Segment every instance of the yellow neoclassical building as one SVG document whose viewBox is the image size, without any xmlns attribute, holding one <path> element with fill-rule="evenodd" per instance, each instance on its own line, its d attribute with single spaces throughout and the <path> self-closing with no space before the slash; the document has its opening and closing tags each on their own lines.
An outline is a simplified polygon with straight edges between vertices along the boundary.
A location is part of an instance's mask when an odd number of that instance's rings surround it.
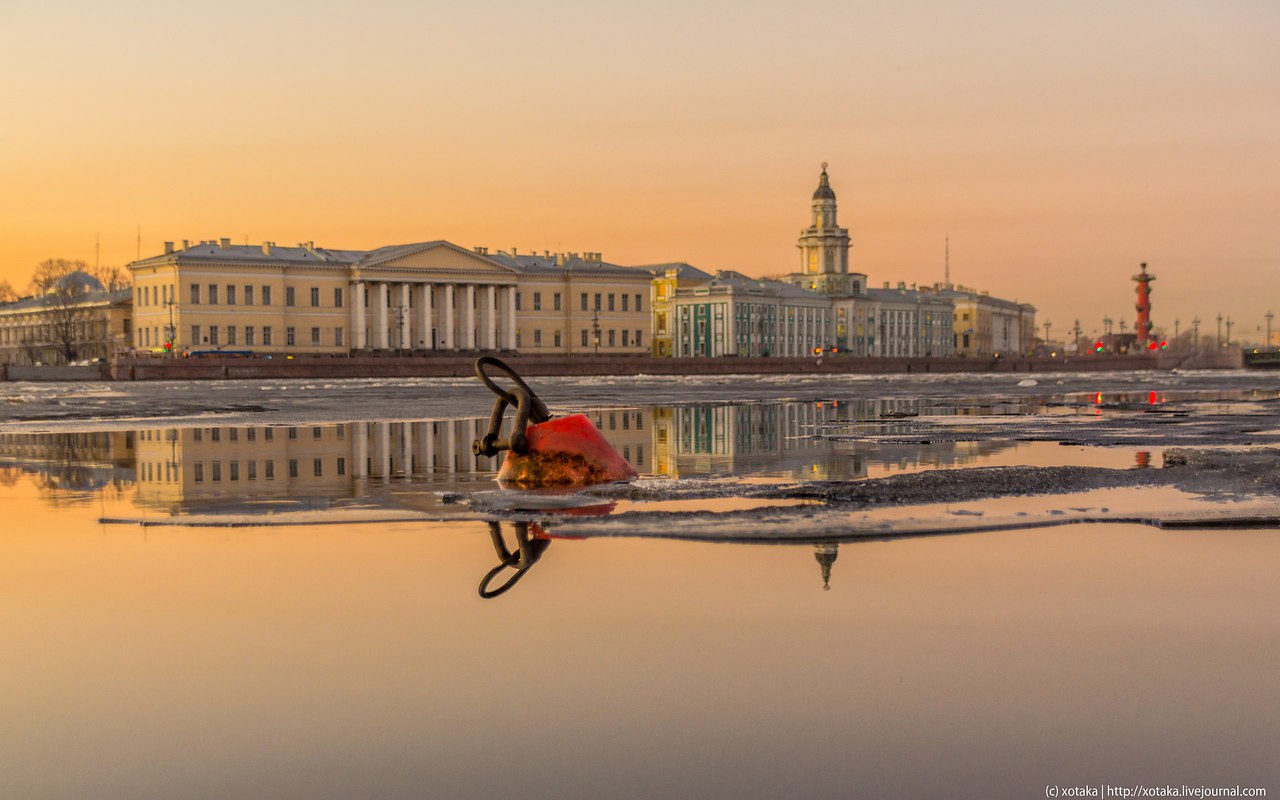
<svg viewBox="0 0 1280 800">
<path fill-rule="evenodd" d="M 357 351 L 394 351 L 407 352 L 501 350 L 558 353 L 642 354 L 648 351 L 651 332 L 649 308 L 650 272 L 603 262 L 598 253 L 526 255 L 464 248 L 441 240 L 364 251 L 321 248 L 309 242 L 290 247 L 232 244 L 229 239 L 165 245 L 165 253 L 128 265 L 134 276 L 134 345 L 141 350 L 162 351 L 169 341 L 177 353 L 203 351 L 339 355 Z"/>
</svg>

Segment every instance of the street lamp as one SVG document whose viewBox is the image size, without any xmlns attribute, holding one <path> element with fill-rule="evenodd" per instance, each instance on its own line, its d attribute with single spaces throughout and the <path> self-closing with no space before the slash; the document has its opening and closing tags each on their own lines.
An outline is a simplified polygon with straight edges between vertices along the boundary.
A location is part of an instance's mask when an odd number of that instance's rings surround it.
<svg viewBox="0 0 1280 800">
<path fill-rule="evenodd" d="M 592 327 L 594 342 L 594 352 L 598 355 L 600 344 L 600 342 L 599 308 L 594 308 L 592 315 Z"/>
<path fill-rule="evenodd" d="M 1223 349 L 1222 334 L 1222 325 L 1224 318 L 1220 312 L 1216 317 L 1218 326 L 1217 330 L 1216 349 Z"/>
<path fill-rule="evenodd" d="M 176 355 L 174 346 L 176 339 L 176 329 L 174 321 L 174 310 L 175 300 L 171 295 L 165 304 L 168 308 L 169 316 L 168 326 L 166 328 L 166 342 L 168 353 L 171 357 Z"/>
<path fill-rule="evenodd" d="M 1274 315 L 1272 311 L 1268 309 L 1268 312 L 1264 315 L 1267 323 L 1265 346 L 1269 347 L 1271 344 L 1271 340 L 1272 322 Z"/>
<path fill-rule="evenodd" d="M 1198 353 L 1200 346 L 1199 329 L 1201 321 L 1197 314 L 1192 320 L 1193 328 L 1193 352 Z"/>
</svg>

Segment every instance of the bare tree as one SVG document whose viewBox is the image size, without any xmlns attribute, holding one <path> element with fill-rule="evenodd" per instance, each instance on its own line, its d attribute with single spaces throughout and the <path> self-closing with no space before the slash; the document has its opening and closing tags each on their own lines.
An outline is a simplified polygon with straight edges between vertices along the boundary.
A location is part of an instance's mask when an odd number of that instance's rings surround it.
<svg viewBox="0 0 1280 800">
<path fill-rule="evenodd" d="M 107 289 L 111 291 L 131 287 L 133 282 L 131 272 L 123 267 L 108 265 L 102 265 L 97 267 L 86 269 L 87 273 L 99 281 Z"/>
<path fill-rule="evenodd" d="M 0 282 L 0 303 L 11 303 L 17 300 L 18 296 L 11 284 L 7 279 Z"/>
<path fill-rule="evenodd" d="M 52 340 L 62 353 L 65 364 L 77 360 L 79 348 L 88 340 L 92 321 L 92 312 L 87 306 L 89 290 L 83 281 L 64 280 L 53 287 L 45 296 L 45 303 L 49 316 Z"/>
<path fill-rule="evenodd" d="M 77 271 L 88 271 L 88 265 L 83 261 L 74 261 L 58 258 L 44 260 L 37 265 L 33 273 L 29 287 L 29 291 L 35 295 L 42 295 L 48 293 L 57 284 L 71 274 Z"/>
</svg>

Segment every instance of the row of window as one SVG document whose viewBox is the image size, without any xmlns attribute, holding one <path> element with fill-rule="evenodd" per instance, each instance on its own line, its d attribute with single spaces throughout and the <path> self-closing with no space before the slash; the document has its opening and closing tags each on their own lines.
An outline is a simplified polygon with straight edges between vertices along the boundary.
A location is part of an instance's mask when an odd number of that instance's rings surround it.
<svg viewBox="0 0 1280 800">
<path fill-rule="evenodd" d="M 0 344 L 20 344 L 26 342 L 52 342 L 62 340 L 64 331 L 73 342 L 81 342 L 94 338 L 106 339 L 107 335 L 107 320 L 95 320 L 85 321 L 81 320 L 62 323 L 49 323 L 25 324 L 0 328 Z"/>
<path fill-rule="evenodd" d="M 222 441 L 222 428 L 209 428 L 208 432 L 210 441 L 215 442 Z M 239 441 L 240 428 L 227 428 L 227 440 L 231 442 Z M 297 440 L 299 436 L 299 428 L 291 426 L 284 429 L 288 440 Z M 311 426 L 311 439 L 318 440 L 323 438 L 324 426 Z M 244 428 L 245 440 L 251 442 L 256 441 L 258 428 Z M 273 441 L 275 436 L 275 429 L 270 427 L 262 428 L 264 441 Z M 193 441 L 200 442 L 204 440 L 205 429 L 195 428 L 192 432 Z M 346 430 L 345 426 L 334 426 L 336 440 L 345 440 Z"/>
<path fill-rule="evenodd" d="M 251 306 L 258 305 L 271 306 L 273 299 L 272 286 L 268 285 L 257 287 L 250 285 L 237 286 L 233 283 L 221 287 L 222 304 Z M 202 284 L 192 283 L 190 287 L 190 304 L 220 305 L 220 286 L 216 284 L 207 284 L 202 298 Z M 284 306 L 297 306 L 296 287 L 285 287 Z M 321 289 L 317 287 L 310 287 L 309 292 L 310 307 L 321 307 Z M 344 288 L 336 287 L 332 290 L 333 307 L 341 308 L 344 304 Z"/>
<path fill-rule="evenodd" d="M 243 462 L 245 479 L 250 481 L 257 480 L 259 476 L 259 463 L 256 459 Z M 223 461 L 214 461 L 208 463 L 209 469 L 208 476 L 211 481 L 218 482 L 223 480 Z M 227 479 L 231 481 L 241 480 L 241 461 L 227 461 Z M 274 460 L 262 460 L 262 479 L 271 480 L 275 479 L 275 468 L 276 464 Z M 205 462 L 193 463 L 192 478 L 194 482 L 204 482 L 206 478 Z M 312 461 L 312 477 L 323 477 L 325 472 L 324 459 L 315 457 Z M 286 463 L 289 478 L 299 478 L 299 459 L 288 459 Z M 337 476 L 345 476 L 347 470 L 346 457 L 336 457 L 335 462 L 335 471 Z M 144 475 L 143 480 L 151 479 Z"/>
<path fill-rule="evenodd" d="M 624 293 L 594 293 L 594 310 L 616 311 L 620 302 L 621 311 L 625 312 L 634 311 L 643 312 L 642 293 L 632 295 Z M 543 311 L 543 292 L 536 291 L 532 293 L 532 311 Z M 553 292 L 552 297 L 552 311 L 562 311 L 562 296 L 560 292 Z M 581 293 L 580 302 L 582 311 L 588 311 L 592 300 L 589 293 Z M 517 310 L 525 310 L 523 306 L 523 292 L 516 292 L 515 304 Z"/>
<path fill-rule="evenodd" d="M 204 329 L 199 325 L 191 325 L 191 341 L 194 346 L 204 345 L 215 346 L 258 346 L 272 346 L 274 342 L 273 330 L 272 326 L 260 326 L 260 343 L 258 339 L 259 329 L 254 326 L 223 326 L 211 325 Z M 285 346 L 294 346 L 298 345 L 297 328 L 289 325 L 285 330 Z M 332 331 L 332 345 L 338 347 L 344 346 L 345 336 L 343 327 L 334 327 Z M 309 343 L 313 346 L 322 346 L 322 328 L 311 326 Z"/>
<path fill-rule="evenodd" d="M 592 331 L 584 329 L 580 331 L 580 346 L 589 348 L 593 344 L 610 347 L 618 347 L 619 339 L 622 347 L 643 347 L 642 329 L 635 329 L 634 334 L 628 329 L 609 329 L 596 332 L 603 339 L 596 341 L 592 335 Z M 544 347 L 543 330 L 535 329 L 532 336 L 532 348 Z M 558 329 L 553 331 L 553 348 L 562 348 L 562 331 Z M 522 331 L 516 331 L 516 348 L 524 347 Z"/>
</svg>

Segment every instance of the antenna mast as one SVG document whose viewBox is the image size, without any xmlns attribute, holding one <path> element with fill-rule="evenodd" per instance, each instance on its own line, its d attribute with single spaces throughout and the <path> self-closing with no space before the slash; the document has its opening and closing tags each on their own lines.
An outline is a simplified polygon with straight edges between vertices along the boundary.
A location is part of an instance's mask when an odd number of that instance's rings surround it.
<svg viewBox="0 0 1280 800">
<path fill-rule="evenodd" d="M 944 288 L 949 289 L 951 288 L 949 264 L 949 236 L 947 236 L 945 240 L 944 273 Z"/>
</svg>

